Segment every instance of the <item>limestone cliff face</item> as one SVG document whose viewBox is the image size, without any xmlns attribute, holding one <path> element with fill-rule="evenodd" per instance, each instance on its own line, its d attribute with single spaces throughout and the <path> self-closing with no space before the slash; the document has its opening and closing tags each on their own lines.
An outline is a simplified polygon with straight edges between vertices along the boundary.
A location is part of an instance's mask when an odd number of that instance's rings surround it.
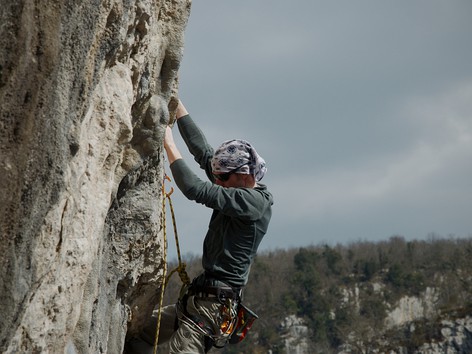
<svg viewBox="0 0 472 354">
<path fill-rule="evenodd" d="M 138 330 L 143 316 L 149 314 L 156 301 L 162 274 L 163 243 L 161 237 L 162 136 L 176 99 L 177 73 L 183 52 L 183 36 L 190 9 L 190 0 L 132 0 L 76 1 L 60 0 L 46 1 L 0 0 L 0 263 L 2 271 L 0 281 L 0 353 L 120 353 L 127 333 Z"/>
</svg>

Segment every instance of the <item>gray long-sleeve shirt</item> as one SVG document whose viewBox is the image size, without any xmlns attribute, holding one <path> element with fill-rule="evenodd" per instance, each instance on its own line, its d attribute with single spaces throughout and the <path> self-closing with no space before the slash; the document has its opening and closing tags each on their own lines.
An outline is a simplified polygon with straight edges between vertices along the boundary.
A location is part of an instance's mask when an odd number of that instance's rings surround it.
<svg viewBox="0 0 472 354">
<path fill-rule="evenodd" d="M 171 169 L 175 182 L 184 195 L 189 199 L 213 209 L 207 233 L 204 242 L 202 264 L 207 275 L 224 282 L 235 288 L 243 287 L 247 283 L 250 267 L 259 245 L 263 237 L 266 233 L 272 212 L 273 197 L 265 185 L 259 184 L 254 188 L 228 188 L 216 185 L 211 170 L 211 159 L 213 155 L 213 148 L 208 144 L 204 135 L 188 114 L 177 121 L 180 132 L 190 151 L 201 168 L 205 170 L 210 182 L 201 180 L 188 166 L 182 158 L 172 163 Z"/>
</svg>

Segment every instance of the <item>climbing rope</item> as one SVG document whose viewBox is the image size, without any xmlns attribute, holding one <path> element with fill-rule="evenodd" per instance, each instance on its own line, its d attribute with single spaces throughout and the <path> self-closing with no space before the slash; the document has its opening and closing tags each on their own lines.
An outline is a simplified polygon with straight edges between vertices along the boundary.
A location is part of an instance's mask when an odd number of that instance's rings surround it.
<svg viewBox="0 0 472 354">
<path fill-rule="evenodd" d="M 170 197 L 174 190 L 171 186 L 170 192 L 166 192 L 165 187 L 165 181 L 171 181 L 169 177 L 165 174 L 162 186 L 162 211 L 161 224 L 163 229 L 164 249 L 163 259 L 164 263 L 163 278 L 159 303 L 157 323 L 154 346 L 154 354 L 157 354 L 158 339 L 160 331 L 160 327 L 162 312 L 163 301 L 165 290 L 171 276 L 177 271 L 184 286 L 190 284 L 190 279 L 186 271 L 186 264 L 182 262 L 179 242 L 175 215 L 171 198 Z M 167 251 L 168 243 L 167 239 L 166 210 L 166 200 L 168 200 L 171 213 L 178 258 L 178 266 L 167 275 Z"/>
<path fill-rule="evenodd" d="M 165 195 L 168 200 L 170 209 L 173 225 L 176 247 L 178 259 L 178 266 L 170 272 L 166 280 L 166 285 L 171 277 L 175 272 L 177 272 L 184 286 L 190 284 L 190 279 L 186 270 L 186 264 L 182 260 L 181 255 L 178 235 L 175 215 L 171 198 L 170 197 L 173 191 L 173 187 L 170 193 Z M 169 177 L 165 177 L 170 181 Z"/>
</svg>

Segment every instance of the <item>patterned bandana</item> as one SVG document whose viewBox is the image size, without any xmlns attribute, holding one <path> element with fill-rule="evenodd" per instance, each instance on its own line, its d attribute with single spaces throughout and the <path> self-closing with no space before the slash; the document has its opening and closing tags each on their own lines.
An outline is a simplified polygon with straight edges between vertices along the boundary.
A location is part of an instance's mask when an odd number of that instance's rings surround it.
<svg viewBox="0 0 472 354">
<path fill-rule="evenodd" d="M 250 143 L 244 140 L 237 139 L 235 140 L 230 140 L 223 142 L 219 148 L 215 152 L 211 162 L 212 171 L 216 173 L 227 173 L 237 169 L 237 173 L 244 174 L 254 174 L 256 181 L 260 181 L 263 177 L 267 170 L 265 161 L 257 153 Z"/>
</svg>

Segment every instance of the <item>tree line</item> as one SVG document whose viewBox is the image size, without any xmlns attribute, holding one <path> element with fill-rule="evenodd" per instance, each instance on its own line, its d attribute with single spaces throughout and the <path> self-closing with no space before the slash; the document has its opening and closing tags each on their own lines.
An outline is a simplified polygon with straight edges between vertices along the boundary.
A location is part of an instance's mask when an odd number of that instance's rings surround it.
<svg viewBox="0 0 472 354">
<path fill-rule="evenodd" d="M 385 241 L 375 242 L 357 242 L 346 245 L 323 245 L 263 252 L 257 256 L 251 269 L 250 279 L 244 294 L 244 303 L 259 315 L 248 337 L 238 345 L 229 345 L 221 352 L 227 354 L 246 353 L 262 353 L 285 354 L 284 334 L 281 324 L 288 315 L 295 315 L 303 319 L 309 330 L 306 340 L 315 353 L 335 353 L 337 348 L 346 343 L 378 346 L 381 340 L 383 346 L 404 347 L 413 350 L 423 343 L 442 337 L 438 325 L 441 318 L 445 316 L 459 317 L 472 312 L 472 239 L 446 239 L 432 236 L 427 240 L 408 241 L 398 235 Z M 434 289 L 436 298 L 434 319 L 418 319 L 415 324 L 416 330 L 412 333 L 404 328 L 391 329 L 385 327 L 385 317 L 395 306 L 399 299 L 405 296 L 419 296 L 428 289 Z M 165 301 L 170 304 L 176 301 L 181 284 L 179 278 L 174 276 L 167 287 Z M 200 257 L 185 257 L 191 277 L 201 272 Z M 177 265 L 171 263 L 170 270 Z"/>
</svg>

